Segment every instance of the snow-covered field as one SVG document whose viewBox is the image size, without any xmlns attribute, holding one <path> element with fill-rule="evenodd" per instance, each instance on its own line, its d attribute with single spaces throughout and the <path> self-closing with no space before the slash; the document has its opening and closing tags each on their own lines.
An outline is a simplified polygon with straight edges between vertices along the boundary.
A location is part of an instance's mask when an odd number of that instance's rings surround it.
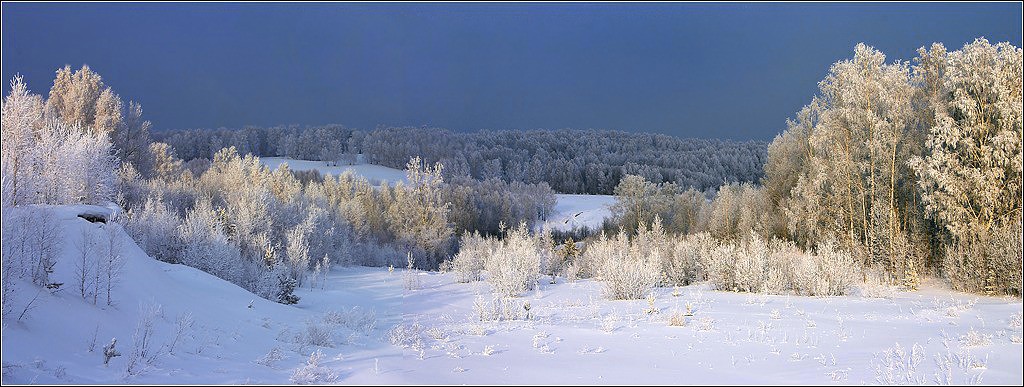
<svg viewBox="0 0 1024 387">
<path fill-rule="evenodd" d="M 838 297 L 824 298 L 754 295 L 715 291 L 702 284 L 677 289 L 657 289 L 652 308 L 647 301 L 608 301 L 601 298 L 602 283 L 595 280 L 540 282 L 540 288 L 508 303 L 508 315 L 524 316 L 529 302 L 529 318 L 509 321 L 480 321 L 480 305 L 492 301 L 488 283 L 457 284 L 452 274 L 372 268 L 335 268 L 314 290 L 304 285 L 299 305 L 288 306 L 262 300 L 236 286 L 189 267 L 151 260 L 129 239 L 125 244 L 126 263 L 111 306 L 95 306 L 83 300 L 73 288 L 74 259 L 83 229 L 97 231 L 103 226 L 75 217 L 74 207 L 58 207 L 62 252 L 53 277 L 66 284 L 55 294 L 41 293 L 24 319 L 3 326 L 3 382 L 13 383 L 285 383 L 315 380 L 362 384 L 421 383 L 484 383 L 763 384 L 819 383 L 826 384 L 972 382 L 1022 384 L 1021 301 L 1013 298 L 984 297 L 953 292 L 936 282 L 926 282 L 920 292 L 886 293 L 887 298 Z M 153 316 L 149 349 L 130 375 L 126 370 L 133 348 L 145 334 L 133 335 L 142 316 Z M 116 337 L 120 356 L 103 365 L 102 347 Z M 15 314 L 35 293 L 29 293 L 14 298 Z M 323 354 L 316 367 L 308 366 L 310 353 Z"/>
<path fill-rule="evenodd" d="M 611 195 L 591 195 L 557 194 L 557 202 L 553 213 L 543 226 L 554 230 L 569 230 L 580 227 L 587 227 L 593 229 L 600 229 L 604 219 L 611 216 L 610 206 L 615 203 L 615 197 Z"/>
<path fill-rule="evenodd" d="M 354 165 L 349 165 L 327 166 L 325 162 L 317 161 L 298 160 L 285 157 L 261 157 L 260 162 L 272 170 L 276 169 L 282 164 L 287 163 L 290 169 L 296 171 L 317 170 L 323 175 L 327 175 L 336 176 L 350 170 L 356 174 L 364 177 L 376 186 L 381 182 L 385 182 L 394 183 L 399 181 L 407 182 L 405 171 L 377 165 L 361 163 L 361 162 Z"/>
</svg>

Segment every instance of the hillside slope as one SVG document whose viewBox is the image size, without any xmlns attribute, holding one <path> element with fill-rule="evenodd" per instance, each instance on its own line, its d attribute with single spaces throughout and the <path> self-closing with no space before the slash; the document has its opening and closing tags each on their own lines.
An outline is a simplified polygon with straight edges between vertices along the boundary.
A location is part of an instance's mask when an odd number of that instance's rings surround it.
<svg viewBox="0 0 1024 387">
<path fill-rule="evenodd" d="M 77 216 L 82 207 L 64 206 L 13 210 L 5 216 L 5 223 L 25 211 L 54 214 L 57 222 L 58 258 L 51 279 L 64 284 L 52 294 L 21 280 L 16 285 L 19 290 L 10 300 L 14 310 L 13 316 L 3 322 L 3 383 L 205 383 L 280 382 L 288 379 L 288 370 L 257 366 L 253 361 L 282 343 L 277 339 L 282 329 L 313 316 L 313 312 L 264 300 L 235 285 L 190 267 L 165 263 L 149 258 L 117 224 L 91 223 Z M 100 295 L 98 305 L 82 298 L 76 286 L 76 274 L 84 232 L 100 239 L 106 228 L 112 228 L 115 236 L 121 239 L 121 253 L 124 265 L 112 293 L 112 303 L 108 306 L 104 295 Z M 151 363 L 126 371 L 133 347 L 139 338 L 132 338 L 137 326 L 146 315 L 152 316 Z M 122 355 L 111 360 L 109 366 L 103 366 L 102 347 L 117 338 L 116 348 Z M 298 354 L 282 351 L 283 361 L 304 362 Z M 38 296 L 20 322 L 16 318 L 38 292 Z M 172 349 L 177 325 L 184 327 Z M 102 246 L 94 246 L 94 253 L 102 253 Z"/>
</svg>

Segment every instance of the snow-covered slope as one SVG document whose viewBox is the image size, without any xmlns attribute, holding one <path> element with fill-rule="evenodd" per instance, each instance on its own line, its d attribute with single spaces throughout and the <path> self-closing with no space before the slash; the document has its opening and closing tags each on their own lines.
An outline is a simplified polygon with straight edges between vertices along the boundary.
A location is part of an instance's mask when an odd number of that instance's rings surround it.
<svg viewBox="0 0 1024 387">
<path fill-rule="evenodd" d="M 22 321 L 5 320 L 3 346 L 3 383 L 287 383 L 312 379 L 349 384 L 441 383 L 618 384 L 749 383 L 794 384 L 931 383 L 949 377 L 955 383 L 977 382 L 1020 385 L 1022 381 L 1021 300 L 1013 298 L 983 297 L 953 292 L 936 282 L 926 282 L 920 292 L 886 294 L 888 298 L 766 296 L 713 291 L 705 283 L 676 289 L 657 288 L 653 311 L 646 301 L 606 301 L 601 296 L 603 283 L 593 280 L 540 282 L 540 288 L 510 302 L 513 308 L 530 303 L 530 320 L 480 321 L 476 303 L 491 300 L 491 286 L 485 282 L 456 283 L 454 274 L 369 268 L 335 268 L 327 277 L 299 290 L 300 304 L 288 306 L 262 300 L 234 285 L 188 267 L 154 261 L 127 239 L 123 252 L 126 263 L 111 306 L 95 306 L 81 299 L 74 287 L 75 256 L 82 231 L 111 227 L 125 238 L 118 225 L 102 226 L 78 218 L 74 207 L 54 207 L 60 223 L 61 256 L 53 278 L 66 284 L 55 294 L 42 293 Z M 155 359 L 130 376 L 125 372 L 139 318 L 157 306 L 151 341 Z M 115 336 L 122 355 L 103 366 L 102 347 Z M 193 321 L 170 351 L 178 318 L 190 313 Z M 670 315 L 685 312 L 688 304 L 692 312 L 680 326 L 670 326 Z M 324 354 L 317 367 L 307 368 L 308 356 L 317 350 Z M 14 299 L 17 309 L 35 293 L 29 292 Z M 87 350 L 95 335 L 95 350 Z"/>
<path fill-rule="evenodd" d="M 610 208 L 615 202 L 615 197 L 611 195 L 590 195 L 556 194 L 557 202 L 553 213 L 543 226 L 553 230 L 570 230 L 574 228 L 585 227 L 592 229 L 600 229 L 604 219 L 611 216 Z"/>
<path fill-rule="evenodd" d="M 81 207 L 37 207 L 55 214 L 59 224 L 59 257 L 51 280 L 65 283 L 56 293 L 41 292 L 21 321 L 5 321 L 3 336 L 3 383 L 211 383 L 284 382 L 290 377 L 289 367 L 271 368 L 253 363 L 273 348 L 284 345 L 279 338 L 283 330 L 301 327 L 301 322 L 314 316 L 315 312 L 264 300 L 235 285 L 190 267 L 164 263 L 148 257 L 117 224 L 91 223 L 77 216 Z M 123 242 L 121 251 L 124 263 L 119 280 L 113 290 L 113 304 L 109 307 L 101 294 L 98 307 L 83 299 L 75 286 L 76 261 L 85 231 L 101 235 L 102 227 L 112 227 Z M 151 353 L 158 354 L 151 364 L 138 367 L 137 375 L 128 375 L 126 368 L 134 342 L 133 334 L 140 319 L 147 314 L 154 316 Z M 38 293 L 27 283 L 20 283 L 19 289 L 33 289 L 13 297 L 15 315 Z M 111 360 L 109 366 L 103 366 L 102 347 L 117 338 L 117 349 L 122 355 Z M 305 357 L 292 351 L 283 351 L 280 363 L 304 363 Z M 171 350 L 176 325 L 191 319 L 193 324 L 179 324 L 185 328 Z M 345 300 L 335 300 L 336 307 L 345 304 Z"/>
<path fill-rule="evenodd" d="M 407 182 L 405 171 L 400 170 L 377 165 L 361 163 L 354 165 L 327 166 L 325 162 L 319 161 L 296 160 L 284 157 L 261 157 L 260 162 L 272 170 L 276 169 L 281 164 L 287 163 L 290 169 L 296 171 L 315 170 L 319 171 L 322 175 L 328 175 L 335 176 L 350 170 L 356 174 L 364 177 L 376 186 L 383 181 L 392 184 L 400 181 Z"/>
</svg>

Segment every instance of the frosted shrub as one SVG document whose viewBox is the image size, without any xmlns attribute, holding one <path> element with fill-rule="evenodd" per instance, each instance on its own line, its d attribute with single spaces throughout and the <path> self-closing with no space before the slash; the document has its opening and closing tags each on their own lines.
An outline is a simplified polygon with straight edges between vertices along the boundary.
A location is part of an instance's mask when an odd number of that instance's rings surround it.
<svg viewBox="0 0 1024 387">
<path fill-rule="evenodd" d="M 614 300 L 623 300 L 640 299 L 658 283 L 660 275 L 652 261 L 654 257 L 633 257 L 618 255 L 606 260 L 601 269 L 601 276 L 605 283 L 605 296 Z"/>
<path fill-rule="evenodd" d="M 898 290 L 898 287 L 889 283 L 888 276 L 882 268 L 877 268 L 865 267 L 860 270 L 862 270 L 863 282 L 858 283 L 855 287 L 856 293 L 859 297 L 889 299 L 893 298 Z"/>
<path fill-rule="evenodd" d="M 915 343 L 911 348 L 909 354 L 898 342 L 895 345 L 880 352 L 875 354 L 872 364 L 875 370 L 876 380 L 881 384 L 893 385 L 896 384 L 924 384 L 924 378 L 918 374 L 917 369 L 925 359 L 924 350 L 922 346 Z"/>
<path fill-rule="evenodd" d="M 495 297 L 489 301 L 485 300 L 482 296 L 478 296 L 475 300 L 473 306 L 474 313 L 477 319 L 481 322 L 527 320 L 530 318 L 529 308 L 529 302 L 524 302 L 515 298 Z"/>
<path fill-rule="evenodd" d="M 799 275 L 793 263 L 798 261 L 799 257 L 805 255 L 792 242 L 773 239 L 768 244 L 769 255 L 766 262 L 765 275 L 765 282 L 763 285 L 762 292 L 774 294 L 784 294 L 792 290 L 799 294 L 800 293 L 796 287 L 795 280 Z"/>
<path fill-rule="evenodd" d="M 116 342 L 117 342 L 116 338 L 112 338 L 111 342 L 103 347 L 104 365 L 107 366 L 112 358 L 115 357 L 121 356 L 121 353 L 116 350 Z"/>
<path fill-rule="evenodd" d="M 571 261 L 564 265 L 562 269 L 562 272 L 566 279 L 571 282 L 574 282 L 581 278 L 582 264 L 578 261 Z"/>
<path fill-rule="evenodd" d="M 365 310 L 356 305 L 352 309 L 337 311 L 330 311 L 325 314 L 323 318 L 324 323 L 331 325 L 340 325 L 357 332 L 368 333 L 376 327 L 376 312 L 372 310 Z"/>
<path fill-rule="evenodd" d="M 279 361 L 283 359 L 282 351 L 277 347 L 273 347 L 268 353 L 263 356 L 255 361 L 256 363 L 267 367 L 274 368 L 274 365 Z"/>
<path fill-rule="evenodd" d="M 604 281 L 605 287 L 604 295 L 613 300 L 643 299 L 658 282 L 661 276 L 658 267 L 661 257 L 660 252 L 656 249 L 646 251 L 637 243 L 631 243 L 623 232 L 613 238 L 609 239 L 602 236 L 599 240 L 592 242 L 584 254 L 592 262 L 596 264 L 599 277 Z"/>
<path fill-rule="evenodd" d="M 157 318 L 162 316 L 162 307 L 159 305 L 149 305 L 140 309 L 140 316 L 132 336 L 133 341 L 132 346 L 127 358 L 124 374 L 126 378 L 138 375 L 144 372 L 155 365 L 165 350 L 165 347 L 156 347 L 154 341 L 154 325 Z"/>
<path fill-rule="evenodd" d="M 178 343 L 182 341 L 185 335 L 190 333 L 193 329 L 195 324 L 195 320 L 190 312 L 186 312 L 179 315 L 176 320 L 172 332 L 172 339 L 168 345 L 168 352 L 173 354 L 174 350 Z"/>
<path fill-rule="evenodd" d="M 686 314 L 683 313 L 677 310 L 675 310 L 669 315 L 668 320 L 668 326 L 682 327 L 686 325 Z"/>
<path fill-rule="evenodd" d="M 672 253 L 663 257 L 662 264 L 662 269 L 666 275 L 666 285 L 683 286 L 707 279 L 707 263 L 716 246 L 716 242 L 707 232 L 698 234 L 689 235 L 675 241 L 672 246 Z"/>
<path fill-rule="evenodd" d="M 736 257 L 734 280 L 734 288 L 740 291 L 749 292 L 760 292 L 765 289 L 768 277 L 767 270 L 769 262 L 768 260 L 770 252 L 766 243 L 759 237 L 755 234 L 751 233 L 752 237 L 739 252 Z"/>
<path fill-rule="evenodd" d="M 525 224 L 521 224 L 517 229 L 511 231 L 500 246 L 496 247 L 486 260 L 487 280 L 493 287 L 495 293 L 509 297 L 516 297 L 527 291 L 531 290 L 536 286 L 540 273 L 541 257 L 536 241 L 530 236 Z"/>
<path fill-rule="evenodd" d="M 1021 277 L 1022 268 L 1021 249 L 1021 227 L 1019 222 L 1011 222 L 1016 224 L 1008 226 L 1004 225 L 994 226 L 988 234 L 966 236 L 955 242 L 946 250 L 942 263 L 943 270 L 952 287 L 957 290 L 993 295 L 1000 294 L 1021 295 L 1022 284 Z"/>
<path fill-rule="evenodd" d="M 178 249 L 177 262 L 193 267 L 233 283 L 241 283 L 242 275 L 240 262 L 241 254 L 238 248 L 230 240 L 216 214 L 209 199 L 204 198 L 199 200 L 177 227 L 176 240 L 180 240 L 182 244 Z"/>
<path fill-rule="evenodd" d="M 817 284 L 809 295 L 828 296 L 846 295 L 857 280 L 860 269 L 859 265 L 850 253 L 840 248 L 834 241 L 827 241 L 817 247 L 815 256 Z"/>
<path fill-rule="evenodd" d="M 817 275 L 817 264 L 812 256 L 801 253 L 786 257 L 786 264 L 789 270 L 789 280 L 795 293 L 800 294 L 809 294 L 814 292 L 817 287 L 818 280 Z"/>
<path fill-rule="evenodd" d="M 731 243 L 723 243 L 713 248 L 707 263 L 708 275 L 708 279 L 718 290 L 738 291 L 735 278 L 737 257 L 740 253 L 740 247 Z"/>
<path fill-rule="evenodd" d="M 861 272 L 860 265 L 848 251 L 840 249 L 835 242 L 828 240 L 818 246 L 815 254 L 809 254 L 798 250 L 792 243 L 777 241 L 766 242 L 754 233 L 742 244 L 727 243 L 716 247 L 707 264 L 709 281 L 722 290 L 776 294 L 792 293 L 813 296 L 835 296 L 847 294 L 858 279 Z"/>
<path fill-rule="evenodd" d="M 407 253 L 407 264 L 406 269 L 403 273 L 403 286 L 405 290 L 418 290 L 420 287 L 420 282 L 419 277 L 416 272 L 414 268 L 414 260 L 411 253 Z"/>
<path fill-rule="evenodd" d="M 465 283 L 482 280 L 481 273 L 485 266 L 485 258 L 491 254 L 491 242 L 486 238 L 480 236 L 477 232 L 464 234 L 460 241 L 460 250 L 448 263 L 447 268 L 455 273 L 457 282 L 461 283 Z"/>
<path fill-rule="evenodd" d="M 986 346 L 992 344 L 992 335 L 983 334 L 974 329 L 972 326 L 969 331 L 963 336 L 960 339 L 961 344 L 965 347 L 971 347 Z"/>
<path fill-rule="evenodd" d="M 307 364 L 297 369 L 290 378 L 291 383 L 300 384 L 331 383 L 338 381 L 339 375 L 329 368 L 320 365 L 323 355 L 319 349 L 311 354 L 307 361 Z"/>
<path fill-rule="evenodd" d="M 387 332 L 386 337 L 388 341 L 393 345 L 405 348 L 419 347 L 423 346 L 423 337 L 425 328 L 417 322 L 410 324 L 401 324 L 397 325 Z"/>
<path fill-rule="evenodd" d="M 772 246 L 759 237 L 756 233 L 751 232 L 750 237 L 740 244 L 729 243 L 721 245 L 715 248 L 708 263 L 709 271 L 709 280 L 718 288 L 722 290 L 749 292 L 778 292 L 789 287 L 785 262 L 781 259 L 785 256 L 773 252 Z"/>
<path fill-rule="evenodd" d="M 296 334 L 295 339 L 296 343 L 303 347 L 310 345 L 320 347 L 325 347 L 330 348 L 334 347 L 334 342 L 331 329 L 324 325 L 314 322 L 306 322 L 305 329 Z"/>
<path fill-rule="evenodd" d="M 178 231 L 182 221 L 165 203 L 161 197 L 151 197 L 147 198 L 145 203 L 141 206 L 128 211 L 124 227 L 133 240 L 149 255 L 163 262 L 178 263 L 180 250 L 183 246 Z"/>
</svg>

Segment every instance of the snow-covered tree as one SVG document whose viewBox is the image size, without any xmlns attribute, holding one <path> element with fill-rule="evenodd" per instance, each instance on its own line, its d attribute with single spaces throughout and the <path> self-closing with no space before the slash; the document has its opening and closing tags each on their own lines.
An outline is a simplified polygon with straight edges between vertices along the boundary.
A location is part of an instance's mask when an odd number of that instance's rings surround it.
<svg viewBox="0 0 1024 387">
<path fill-rule="evenodd" d="M 185 246 L 179 237 L 178 230 L 182 220 L 167 206 L 162 197 L 150 195 L 142 205 L 128 209 L 124 228 L 135 242 L 148 254 L 154 258 L 165 262 L 180 263 L 181 249 Z"/>
<path fill-rule="evenodd" d="M 150 129 L 152 125 L 150 121 L 143 119 L 142 115 L 143 111 L 141 105 L 133 101 L 130 101 L 125 111 L 122 123 L 118 126 L 112 139 L 118 157 L 123 161 L 133 164 L 136 169 L 148 176 L 151 169 L 148 150 L 150 142 Z"/>
<path fill-rule="evenodd" d="M 915 191 L 907 160 L 919 151 L 914 99 L 915 92 L 908 64 L 899 62 L 887 64 L 883 53 L 863 44 L 857 44 L 853 58 L 835 63 L 824 80 L 819 83 L 820 94 L 790 122 L 788 130 L 774 141 L 771 151 L 770 163 L 766 166 L 768 194 L 771 202 L 783 205 L 789 225 L 789 233 L 809 246 L 833 236 L 843 239 L 845 248 L 856 250 L 865 262 L 884 264 L 893 272 L 904 270 L 920 257 L 908 256 L 906 246 L 909 242 L 908 218 L 915 213 Z"/>
<path fill-rule="evenodd" d="M 122 229 L 115 223 L 111 222 L 102 225 L 102 252 L 97 269 L 100 273 L 102 277 L 102 289 L 105 294 L 107 306 L 113 305 L 113 290 L 117 285 L 120 280 L 125 263 L 126 264 L 122 249 L 124 245 L 122 239 Z"/>
<path fill-rule="evenodd" d="M 181 249 L 179 255 L 180 263 L 199 269 L 236 284 L 243 284 L 243 274 L 245 266 L 238 248 L 230 242 L 208 198 L 203 198 L 189 211 L 184 220 L 177 229 L 177 239 L 181 239 Z"/>
<path fill-rule="evenodd" d="M 1007 43 L 993 45 L 984 39 L 979 39 L 949 54 L 942 63 L 933 65 L 926 87 L 938 89 L 928 94 L 934 107 L 934 125 L 928 130 L 925 154 L 912 160 L 927 213 L 948 231 L 954 242 L 963 247 L 951 249 L 944 264 L 947 270 L 965 274 L 953 281 L 955 287 L 973 291 L 1018 292 L 1021 284 L 1009 280 L 1012 273 L 1020 271 L 1020 251 L 1014 256 L 997 259 L 986 246 L 1001 233 L 1020 233 L 1012 231 L 1021 218 L 1022 128 L 1022 50 Z M 934 56 L 941 58 L 945 51 L 937 47 L 931 52 L 922 52 L 922 65 L 932 64 Z M 963 253 L 978 255 L 977 259 L 968 259 Z M 994 269 L 1008 263 L 1008 270 Z"/>
<path fill-rule="evenodd" d="M 47 100 L 46 109 L 47 118 L 53 120 L 60 120 L 72 125 L 77 125 L 83 129 L 92 128 L 96 120 L 97 104 L 101 95 L 107 88 L 99 74 L 91 70 L 90 66 L 84 65 L 81 69 L 72 72 L 71 67 L 67 66 L 58 70 Z"/>
<path fill-rule="evenodd" d="M 105 88 L 100 94 L 95 103 L 95 115 L 92 125 L 92 129 L 97 133 L 104 133 L 110 136 L 115 136 L 124 123 L 122 100 L 109 88 Z"/>
<path fill-rule="evenodd" d="M 487 271 L 487 281 L 492 285 L 494 292 L 505 297 L 517 297 L 530 290 L 534 289 L 540 276 L 542 267 L 541 248 L 538 243 L 540 239 L 531 235 L 524 224 L 520 224 L 517 228 L 510 230 L 503 240 L 499 242 L 495 241 L 484 261 L 484 266 Z"/>
<path fill-rule="evenodd" d="M 19 74 L 10 81 L 11 91 L 3 100 L 2 107 L 2 134 L 0 142 L 2 146 L 2 175 L 9 193 L 9 205 L 15 205 L 36 201 L 32 199 L 37 189 L 34 185 L 36 173 L 33 166 L 34 162 L 32 149 L 36 146 L 36 135 L 42 126 L 43 118 L 43 100 L 39 95 L 31 94 L 22 78 Z"/>
<path fill-rule="evenodd" d="M 83 127 L 79 121 L 66 121 L 63 116 L 65 109 L 91 110 L 79 106 L 78 100 L 90 95 L 91 76 L 83 76 L 77 81 L 85 85 L 76 91 L 58 98 L 62 103 L 46 101 L 47 113 L 57 118 L 44 119 L 42 98 L 29 93 L 27 87 L 19 76 L 11 82 L 12 91 L 3 102 L 3 177 L 10 180 L 10 200 L 13 205 L 37 203 L 58 204 L 81 203 L 100 204 L 113 199 L 116 193 L 116 180 L 114 174 L 117 164 L 108 135 Z M 76 78 L 68 76 L 69 87 L 74 86 Z M 56 82 L 59 91 L 63 77 Z"/>
<path fill-rule="evenodd" d="M 422 262 L 424 267 L 437 267 L 442 256 L 447 253 L 452 243 L 453 229 L 447 219 L 451 204 L 443 200 L 441 187 L 443 183 L 441 173 L 443 166 L 437 163 L 432 167 L 425 166 L 417 156 L 408 162 L 406 171 L 409 184 L 398 183 L 394 190 L 395 199 L 388 210 L 389 223 L 398 240 L 421 253 L 426 261 Z"/>
<path fill-rule="evenodd" d="M 165 143 L 157 142 L 149 144 L 150 164 L 151 176 L 167 180 L 173 179 L 180 175 L 183 169 L 182 161 L 176 157 L 173 149 Z"/>
</svg>

